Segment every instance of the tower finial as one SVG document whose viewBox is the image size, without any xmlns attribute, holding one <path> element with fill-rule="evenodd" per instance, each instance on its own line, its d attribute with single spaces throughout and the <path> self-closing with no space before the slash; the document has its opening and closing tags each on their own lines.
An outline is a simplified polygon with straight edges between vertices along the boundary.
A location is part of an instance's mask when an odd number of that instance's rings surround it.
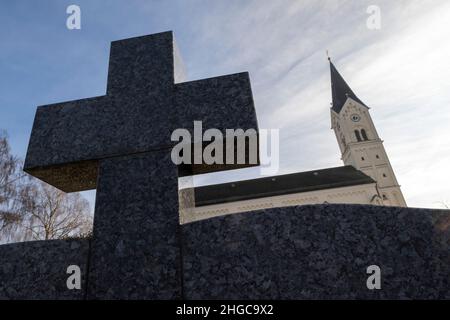
<svg viewBox="0 0 450 320">
<path fill-rule="evenodd" d="M 332 62 L 330 60 L 331 85 L 333 106 L 332 109 L 337 113 L 339 113 L 349 97 L 366 107 L 367 107 L 354 93 L 350 87 L 339 73 Z"/>
<path fill-rule="evenodd" d="M 331 61 L 331 58 L 330 58 L 328 49 L 327 48 L 326 53 L 328 61 L 332 62 Z"/>
</svg>

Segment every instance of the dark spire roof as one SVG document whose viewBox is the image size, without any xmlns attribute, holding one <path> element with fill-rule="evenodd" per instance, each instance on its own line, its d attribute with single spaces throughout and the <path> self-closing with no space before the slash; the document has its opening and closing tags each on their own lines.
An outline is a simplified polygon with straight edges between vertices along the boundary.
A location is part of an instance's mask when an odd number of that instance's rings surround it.
<svg viewBox="0 0 450 320">
<path fill-rule="evenodd" d="M 349 97 L 367 107 L 354 93 L 337 70 L 329 57 L 330 65 L 331 78 L 332 100 L 332 107 L 331 109 L 338 113 L 340 112 L 348 97 Z"/>
</svg>

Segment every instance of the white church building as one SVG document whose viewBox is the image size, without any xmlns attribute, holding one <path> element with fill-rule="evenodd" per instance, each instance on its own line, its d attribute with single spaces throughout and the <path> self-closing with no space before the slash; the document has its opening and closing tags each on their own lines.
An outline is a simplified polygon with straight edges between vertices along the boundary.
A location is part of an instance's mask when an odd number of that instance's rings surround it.
<svg viewBox="0 0 450 320">
<path fill-rule="evenodd" d="M 344 166 L 290 174 L 197 187 L 193 189 L 180 190 L 180 201 L 189 192 L 194 192 L 195 203 L 187 206 L 180 205 L 180 223 L 186 223 L 216 216 L 269 208 L 309 204 L 334 203 L 367 204 L 405 207 L 406 203 L 383 145 L 372 120 L 368 108 L 354 93 L 330 60 L 332 98 L 331 117 L 331 127 L 334 131 L 339 145 Z"/>
</svg>

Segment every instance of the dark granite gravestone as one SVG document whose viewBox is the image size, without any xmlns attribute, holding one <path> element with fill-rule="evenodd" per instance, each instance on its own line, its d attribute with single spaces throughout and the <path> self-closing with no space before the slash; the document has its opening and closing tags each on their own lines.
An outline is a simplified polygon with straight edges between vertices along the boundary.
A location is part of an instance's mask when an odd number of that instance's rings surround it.
<svg viewBox="0 0 450 320">
<path fill-rule="evenodd" d="M 24 169 L 27 172 L 66 192 L 96 189 L 98 164 L 101 159 L 165 149 L 172 147 L 171 135 L 175 128 L 185 128 L 192 131 L 193 120 L 202 120 L 204 129 L 215 128 L 222 130 L 228 128 L 257 129 L 257 123 L 248 73 L 242 73 L 182 83 L 174 83 L 183 80 L 182 66 L 171 31 L 157 34 L 112 42 L 109 67 L 107 94 L 103 96 L 47 105 L 38 107 L 28 148 Z M 223 169 L 212 166 L 198 166 L 197 171 L 207 172 Z"/>
<path fill-rule="evenodd" d="M 158 213 L 154 218 L 140 214 L 146 207 L 138 205 L 132 209 L 138 216 L 137 221 L 127 209 L 121 212 L 114 208 L 119 202 L 108 203 L 99 199 L 105 205 L 97 210 L 100 220 L 112 210 L 114 214 L 125 214 L 116 224 L 117 232 L 106 239 L 104 244 L 96 242 L 100 253 L 110 248 L 112 242 L 119 243 L 109 256 L 98 254 L 88 259 L 91 240 L 58 240 L 17 243 L 0 246 L 0 299 L 76 299 L 118 297 L 119 295 L 101 283 L 111 281 L 113 289 L 120 288 L 122 299 L 153 297 L 141 288 L 151 283 L 149 290 L 162 290 L 157 297 L 173 297 L 175 292 L 182 292 L 183 299 L 450 299 L 450 212 L 443 210 L 341 204 L 297 206 L 269 209 L 217 217 L 182 225 L 178 235 L 181 255 L 181 281 L 177 283 L 178 269 L 171 268 L 174 262 L 173 252 L 174 238 L 163 237 L 163 233 L 172 231 L 171 222 L 163 223 L 164 213 L 170 211 L 170 204 L 158 201 L 148 207 Z M 126 200 L 134 204 L 138 203 L 133 198 L 147 197 L 168 200 L 167 196 L 150 183 L 157 171 L 140 176 L 133 168 L 145 167 L 154 160 L 139 156 L 111 161 L 100 168 L 99 198 L 109 195 L 101 192 L 103 186 L 113 187 L 118 179 L 123 179 L 113 168 L 132 174 L 123 187 L 133 189 L 134 193 L 123 193 L 121 186 L 109 191 L 113 196 L 126 196 Z M 82 271 L 82 290 L 68 290 L 66 286 L 66 269 L 69 264 L 79 265 Z M 370 264 L 381 267 L 381 290 L 369 290 L 366 285 L 368 275 L 366 270 Z M 88 265 L 94 263 L 98 266 L 86 282 Z M 133 230 L 138 234 L 119 234 L 123 230 Z M 139 251 L 132 254 L 125 251 L 131 247 Z M 154 226 L 148 224 L 147 219 L 157 221 Z M 94 259 L 102 259 L 104 266 L 99 265 Z M 112 231 L 106 224 L 105 229 L 98 233 Z M 165 180 L 159 174 L 157 179 Z"/>
<path fill-rule="evenodd" d="M 185 83 L 174 84 L 179 61 L 175 58 L 172 33 L 161 34 L 115 42 L 112 46 L 107 96 L 99 97 L 40 107 L 37 112 L 25 166 L 26 171 L 66 191 L 73 191 L 97 188 L 94 234 L 92 239 L 39 241 L 0 246 L 0 299 L 166 299 L 170 298 L 205 299 L 450 299 L 450 216 L 449 211 L 360 205 L 317 205 L 276 208 L 223 216 L 182 225 L 178 225 L 178 207 L 194 205 L 193 192 L 187 192 L 178 204 L 177 168 L 170 159 L 170 132 L 178 126 L 190 128 L 193 120 L 203 120 L 204 128 L 256 128 L 256 118 L 247 73 Z M 80 266 L 82 273 L 82 290 L 69 290 L 66 286 L 66 267 L 73 264 Z M 368 265 L 378 265 L 381 269 L 381 290 L 369 290 L 366 285 Z M 220 170 L 224 167 L 202 166 L 192 168 L 191 172 Z"/>
<path fill-rule="evenodd" d="M 174 83 L 183 80 L 181 64 L 171 31 L 157 34 L 112 42 L 111 48 L 107 92 L 105 96 L 60 103 L 39 107 L 36 114 L 24 168 L 29 173 L 66 192 L 71 192 L 97 188 L 94 228 L 88 278 L 89 298 L 180 298 L 180 271 L 181 261 L 177 234 L 179 226 L 177 168 L 170 159 L 172 131 L 178 128 L 186 128 L 192 132 L 193 120 L 203 121 L 203 129 L 216 128 L 223 132 L 227 129 L 258 129 L 248 74 L 243 73 L 184 83 Z M 190 172 L 207 172 L 232 168 L 237 166 L 220 167 L 197 165 Z"/>
</svg>

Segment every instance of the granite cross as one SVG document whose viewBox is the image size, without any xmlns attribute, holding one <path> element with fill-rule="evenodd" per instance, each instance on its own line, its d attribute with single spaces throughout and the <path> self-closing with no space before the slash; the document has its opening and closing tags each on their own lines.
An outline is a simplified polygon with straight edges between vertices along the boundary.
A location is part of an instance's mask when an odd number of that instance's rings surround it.
<svg viewBox="0 0 450 320">
<path fill-rule="evenodd" d="M 180 298 L 180 261 L 178 225 L 178 168 L 171 162 L 170 151 L 173 144 L 170 139 L 172 131 L 177 128 L 191 128 L 194 120 L 202 120 L 204 129 L 215 128 L 222 130 L 227 128 L 258 129 L 248 73 L 242 73 L 188 82 L 184 82 L 181 62 L 171 31 L 112 42 L 106 95 L 102 96 L 41 106 L 37 110 L 24 167 L 26 172 L 66 192 L 97 189 L 92 246 L 90 256 L 88 282 L 88 298 Z M 192 169 L 191 173 L 221 170 L 231 167 L 203 166 Z"/>
</svg>

